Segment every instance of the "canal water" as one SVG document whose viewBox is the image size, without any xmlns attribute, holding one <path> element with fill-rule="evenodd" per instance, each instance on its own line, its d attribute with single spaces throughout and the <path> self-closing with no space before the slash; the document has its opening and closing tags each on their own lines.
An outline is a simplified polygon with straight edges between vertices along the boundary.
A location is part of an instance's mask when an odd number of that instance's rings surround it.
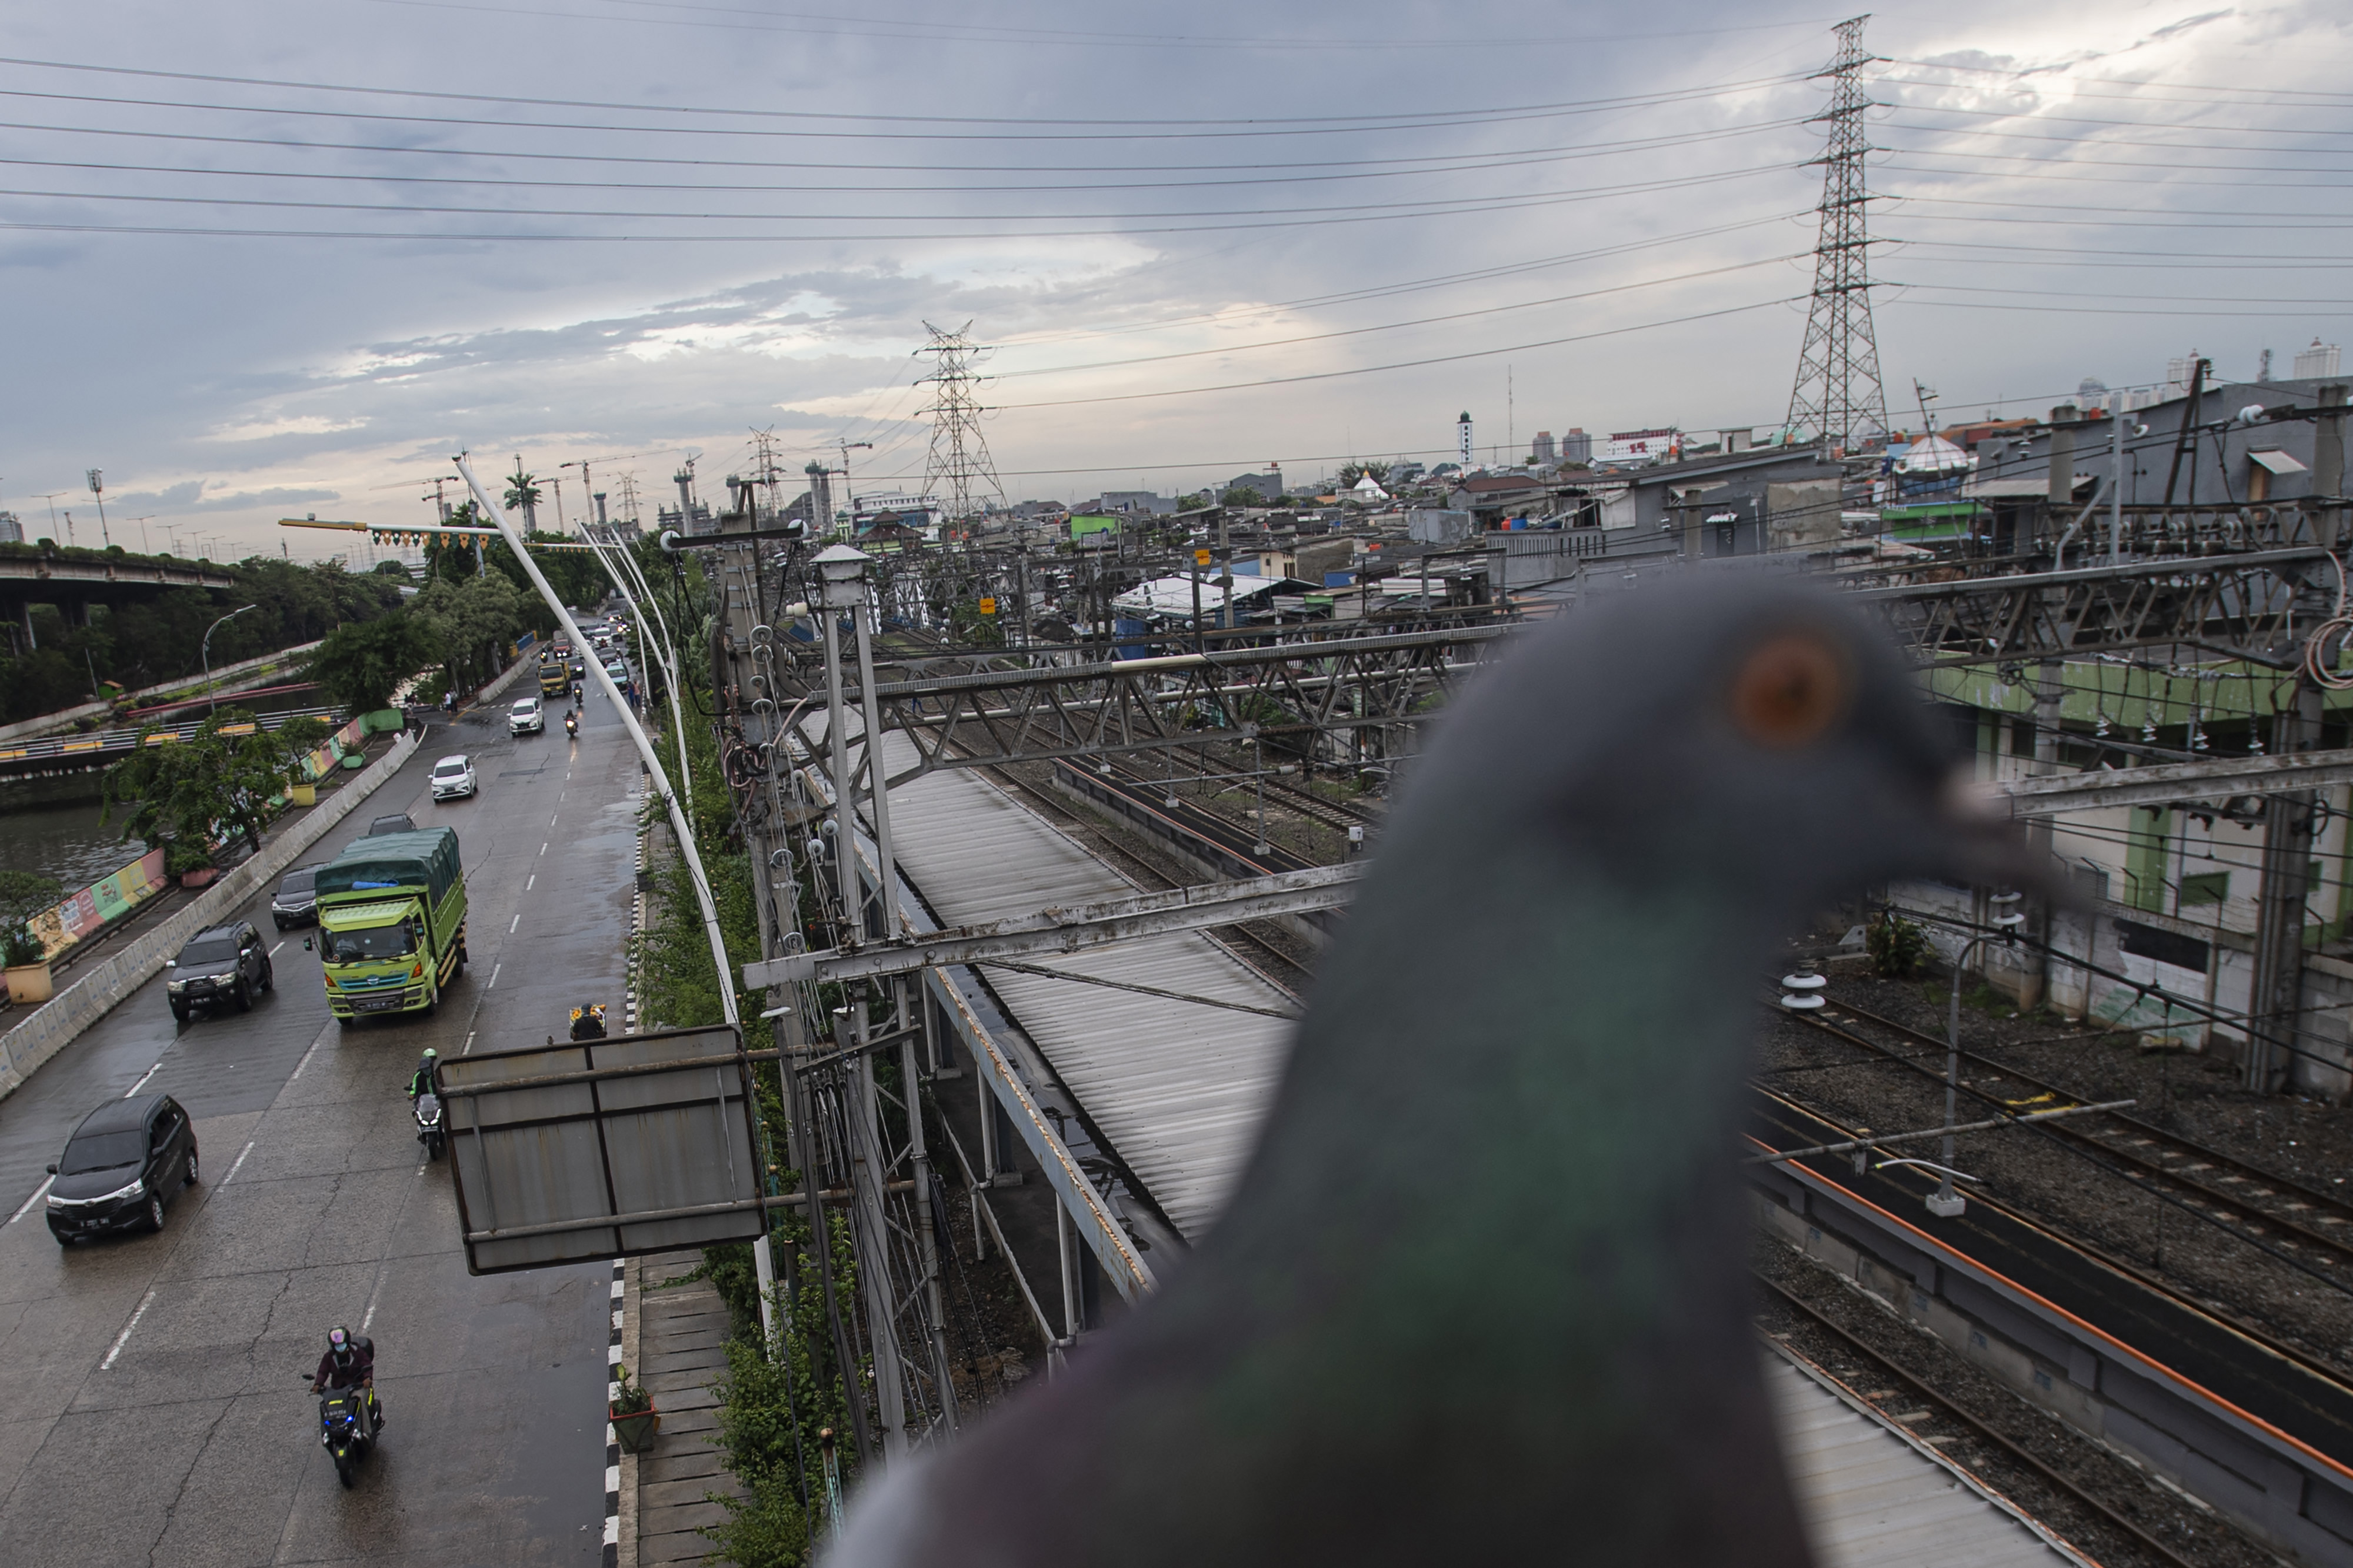
<svg viewBox="0 0 2353 1568">
<path fill-rule="evenodd" d="M 123 814 L 119 810 L 111 826 L 102 827 L 94 774 L 87 799 L 37 799 L 26 785 L 0 786 L 0 865 L 57 878 L 68 895 L 100 879 L 140 857 L 145 846 L 121 838 Z"/>
<path fill-rule="evenodd" d="M 0 781 L 0 867 L 28 870 L 58 879 L 68 895 L 121 868 L 143 852 L 143 844 L 121 838 L 124 813 L 119 810 L 111 826 L 100 826 L 100 774 L 94 772 L 79 775 Z M 313 690 L 236 700 L 239 706 L 263 712 L 314 705 L 321 700 Z M 203 706 L 181 710 L 173 718 L 182 721 L 205 715 Z M 234 699 L 225 692 L 220 700 L 225 706 Z"/>
</svg>

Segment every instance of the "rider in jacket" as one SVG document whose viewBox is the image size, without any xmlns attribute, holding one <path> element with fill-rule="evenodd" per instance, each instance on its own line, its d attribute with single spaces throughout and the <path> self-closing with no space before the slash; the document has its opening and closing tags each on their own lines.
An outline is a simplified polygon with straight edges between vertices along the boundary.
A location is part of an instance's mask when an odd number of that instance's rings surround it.
<svg viewBox="0 0 2353 1568">
<path fill-rule="evenodd" d="M 330 1331 L 327 1348 L 321 1360 L 311 1391 L 315 1394 L 326 1389 L 359 1388 L 364 1391 L 372 1428 L 380 1429 L 384 1424 L 383 1410 L 373 1385 L 373 1341 L 364 1336 L 353 1336 L 347 1328 L 339 1325 Z"/>
<path fill-rule="evenodd" d="M 423 1052 L 417 1068 L 408 1083 L 406 1095 L 414 1101 L 422 1094 L 435 1092 L 434 1075 L 438 1054 L 434 1048 L 427 1047 Z"/>
</svg>

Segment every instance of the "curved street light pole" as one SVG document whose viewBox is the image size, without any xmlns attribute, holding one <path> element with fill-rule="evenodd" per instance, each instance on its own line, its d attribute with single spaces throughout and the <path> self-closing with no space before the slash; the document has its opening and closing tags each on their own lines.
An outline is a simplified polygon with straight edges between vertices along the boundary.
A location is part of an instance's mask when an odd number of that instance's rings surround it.
<svg viewBox="0 0 2353 1568">
<path fill-rule="evenodd" d="M 216 713 L 216 701 L 214 691 L 214 685 L 209 669 L 209 641 L 212 634 L 219 626 L 238 616 L 260 607 L 257 605 L 248 605 L 218 618 L 207 628 L 202 640 L 201 650 L 207 689 L 208 716 Z"/>
</svg>

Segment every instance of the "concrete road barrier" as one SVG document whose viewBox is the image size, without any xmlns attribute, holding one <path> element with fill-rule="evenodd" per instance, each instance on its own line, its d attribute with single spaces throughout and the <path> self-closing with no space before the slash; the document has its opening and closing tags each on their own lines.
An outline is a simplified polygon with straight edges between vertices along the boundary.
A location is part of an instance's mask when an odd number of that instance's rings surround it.
<svg viewBox="0 0 2353 1568">
<path fill-rule="evenodd" d="M 245 862 L 232 869 L 160 925 L 89 971 L 0 1039 L 0 1100 L 16 1091 L 36 1069 L 154 976 L 195 932 L 230 918 L 257 891 L 269 885 L 400 768 L 421 742 L 418 734 L 405 733 L 396 738 L 387 754 L 366 768 Z"/>
</svg>

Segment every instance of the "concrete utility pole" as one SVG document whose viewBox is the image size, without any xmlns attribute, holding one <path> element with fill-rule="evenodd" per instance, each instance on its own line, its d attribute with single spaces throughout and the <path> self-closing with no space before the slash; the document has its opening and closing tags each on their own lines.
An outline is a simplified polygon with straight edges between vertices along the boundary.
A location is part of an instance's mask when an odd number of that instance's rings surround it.
<svg viewBox="0 0 2353 1568">
<path fill-rule="evenodd" d="M 98 468 L 94 468 L 87 471 L 88 485 L 95 499 L 100 514 L 103 547 L 111 548 L 111 538 L 103 509 L 102 486 L 102 472 Z"/>
<path fill-rule="evenodd" d="M 2317 805 L 2316 791 L 2302 790 L 2271 795 L 2264 801 L 2253 984 L 2251 994 L 2242 1083 L 2261 1094 L 2284 1086 L 2301 1006 L 2305 949 L 2304 940 Z M 2299 674 L 2290 699 L 2274 714 L 2271 751 L 2279 757 L 2308 749 L 2319 730 L 2323 693 Z"/>
</svg>

